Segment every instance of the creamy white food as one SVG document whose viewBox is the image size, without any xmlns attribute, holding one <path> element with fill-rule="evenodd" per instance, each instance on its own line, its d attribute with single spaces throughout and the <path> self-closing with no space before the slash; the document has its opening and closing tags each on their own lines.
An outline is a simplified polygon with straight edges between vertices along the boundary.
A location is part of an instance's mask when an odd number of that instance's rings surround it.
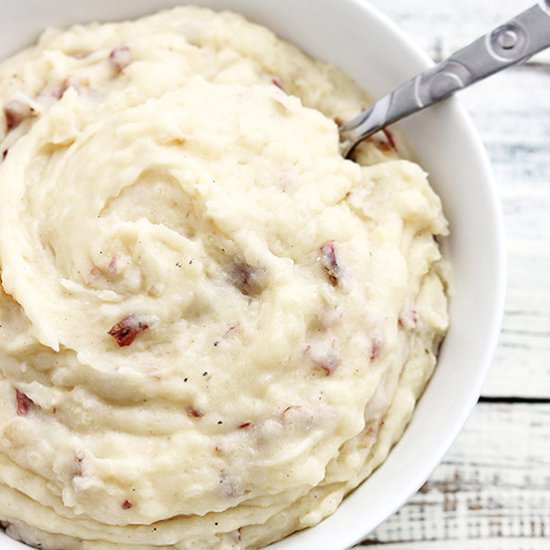
<svg viewBox="0 0 550 550">
<path fill-rule="evenodd" d="M 435 366 L 437 349 L 447 328 L 446 286 L 436 236 L 448 233 L 440 202 L 419 165 L 400 159 L 390 139 L 376 138 L 361 146 L 356 163 L 341 158 L 335 117 L 347 118 L 368 104 L 368 97 L 337 68 L 309 59 L 300 51 L 237 15 L 184 7 L 129 23 L 80 26 L 65 31 L 48 30 L 35 46 L 0 64 L 0 97 L 3 108 L 0 179 L 0 520 L 9 535 L 45 549 L 254 549 L 321 521 L 379 465 L 400 437 Z"/>
</svg>

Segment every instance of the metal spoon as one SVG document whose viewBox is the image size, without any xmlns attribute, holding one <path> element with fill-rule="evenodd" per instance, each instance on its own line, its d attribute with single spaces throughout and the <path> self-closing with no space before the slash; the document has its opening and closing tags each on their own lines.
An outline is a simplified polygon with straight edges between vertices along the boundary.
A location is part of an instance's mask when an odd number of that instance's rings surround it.
<svg viewBox="0 0 550 550">
<path fill-rule="evenodd" d="M 550 46 L 550 0 L 540 0 L 539 3 L 462 49 L 432 68 L 421 73 L 376 102 L 367 110 L 341 126 L 340 131 L 341 150 L 344 157 L 348 157 L 358 143 L 391 124 L 418 111 L 422 110 L 487 77 L 525 60 Z"/>
</svg>

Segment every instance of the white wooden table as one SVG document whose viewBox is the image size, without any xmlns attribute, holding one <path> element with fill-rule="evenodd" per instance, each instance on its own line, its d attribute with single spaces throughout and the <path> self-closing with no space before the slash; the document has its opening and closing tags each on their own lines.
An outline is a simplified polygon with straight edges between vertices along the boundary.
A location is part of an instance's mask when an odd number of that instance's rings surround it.
<svg viewBox="0 0 550 550">
<path fill-rule="evenodd" d="M 512 69 L 463 93 L 462 98 L 480 131 L 493 162 L 503 204 L 508 241 L 509 275 L 506 309 L 498 350 L 480 401 L 459 438 L 426 484 L 406 505 L 371 534 L 363 544 L 369 549 L 398 550 L 550 550 L 550 54 L 544 53 L 529 64 Z M 437 60 L 531 5 L 535 0 L 370 0 L 393 18 Z"/>
</svg>

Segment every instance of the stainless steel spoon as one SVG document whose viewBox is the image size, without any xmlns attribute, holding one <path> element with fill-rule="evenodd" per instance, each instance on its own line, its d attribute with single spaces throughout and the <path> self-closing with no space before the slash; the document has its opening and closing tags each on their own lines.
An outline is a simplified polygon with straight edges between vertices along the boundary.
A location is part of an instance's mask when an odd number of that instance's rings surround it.
<svg viewBox="0 0 550 550">
<path fill-rule="evenodd" d="M 550 46 L 550 0 L 540 0 L 539 3 L 462 49 L 432 68 L 421 73 L 376 102 L 367 110 L 341 126 L 340 131 L 341 150 L 344 157 L 348 157 L 358 143 L 391 124 L 409 115 L 424 109 L 493 74 L 525 60 Z"/>
</svg>

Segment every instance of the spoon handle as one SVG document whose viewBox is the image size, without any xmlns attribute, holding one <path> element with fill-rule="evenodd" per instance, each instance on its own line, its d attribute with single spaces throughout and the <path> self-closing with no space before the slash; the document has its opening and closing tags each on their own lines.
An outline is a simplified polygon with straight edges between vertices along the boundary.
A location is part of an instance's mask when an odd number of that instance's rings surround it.
<svg viewBox="0 0 550 550">
<path fill-rule="evenodd" d="M 550 46 L 550 0 L 540 0 L 539 3 L 460 50 L 432 68 L 418 75 L 378 101 L 370 108 L 342 126 L 340 131 L 343 152 L 346 157 L 358 142 L 389 125 L 415 112 L 422 110 L 489 76 L 527 59 L 542 50 Z"/>
</svg>

